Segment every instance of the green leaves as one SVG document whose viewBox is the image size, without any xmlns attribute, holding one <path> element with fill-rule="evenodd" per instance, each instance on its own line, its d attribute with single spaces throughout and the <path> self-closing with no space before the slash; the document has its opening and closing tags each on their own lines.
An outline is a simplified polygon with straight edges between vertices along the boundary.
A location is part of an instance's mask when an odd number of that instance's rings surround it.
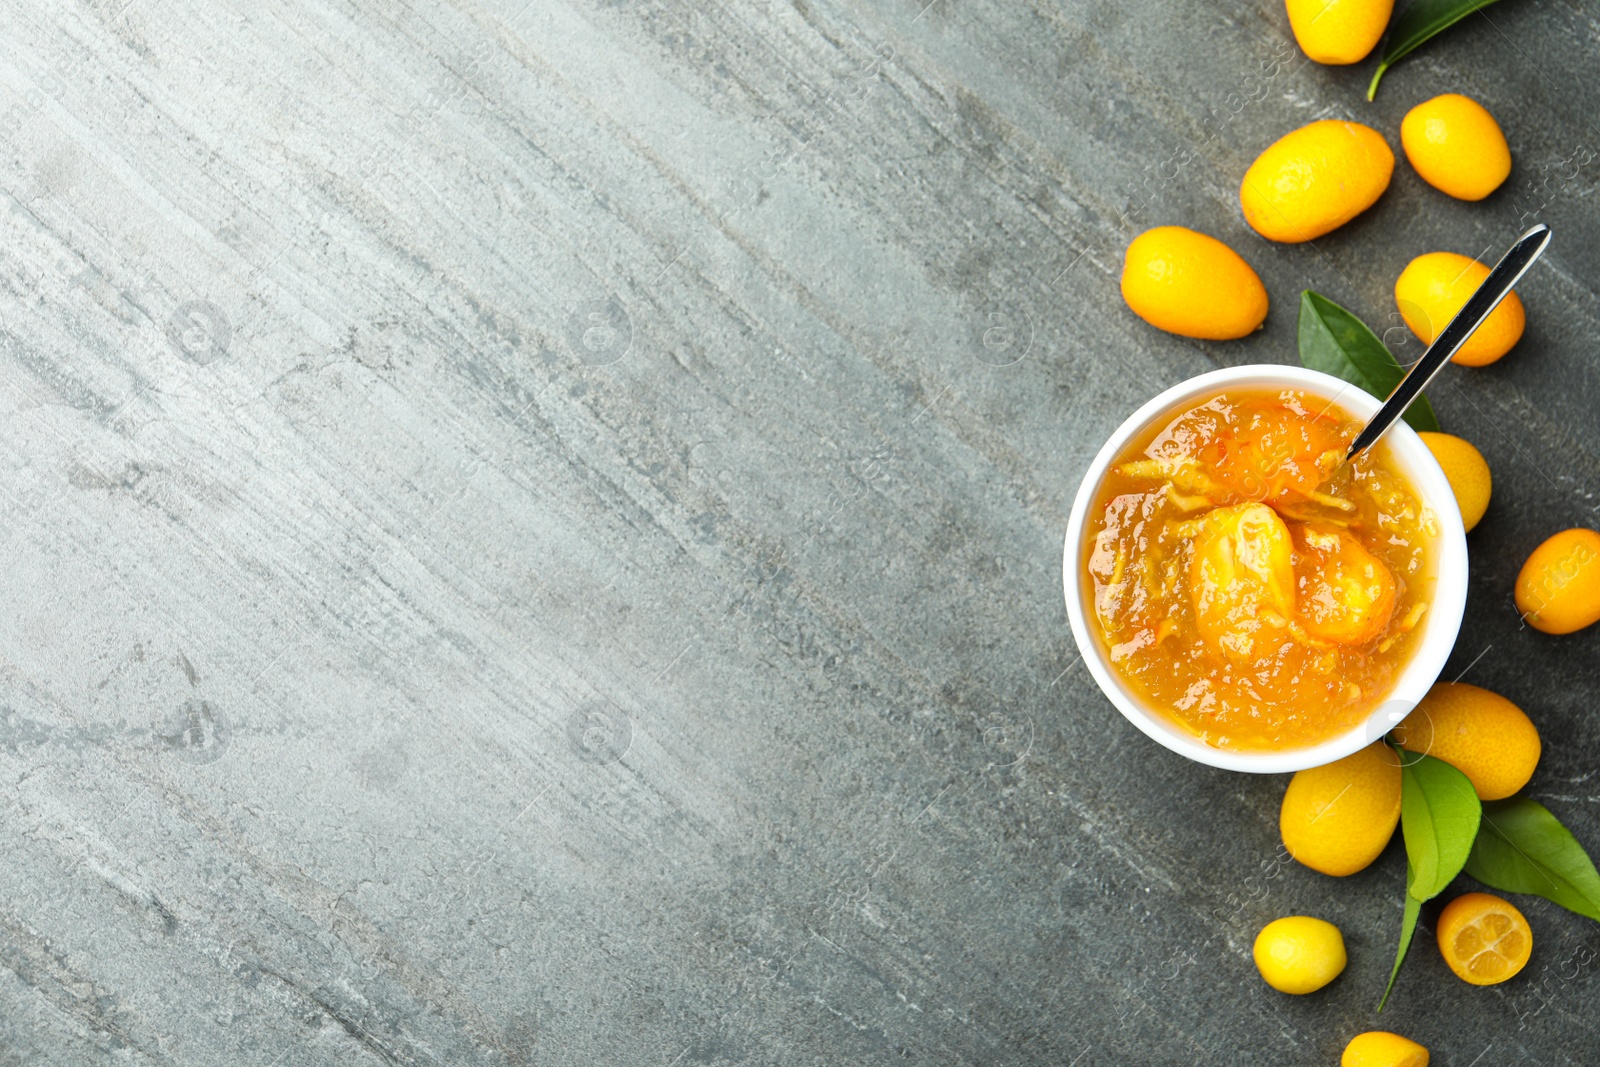
<svg viewBox="0 0 1600 1067">
<path fill-rule="evenodd" d="M 1543 806 L 1520 795 L 1484 806 L 1483 824 L 1466 865 L 1467 874 L 1486 885 L 1508 892 L 1538 895 L 1579 914 L 1600 921 L 1600 873 L 1570 832 Z"/>
<path fill-rule="evenodd" d="M 1401 937 L 1388 985 L 1378 1008 L 1380 1013 L 1397 976 L 1415 930 L 1421 904 L 1442 892 L 1466 864 L 1479 828 L 1483 808 L 1469 779 L 1460 771 L 1440 759 L 1396 747 L 1401 763 L 1401 823 L 1407 854 L 1407 890 Z"/>
<path fill-rule="evenodd" d="M 1522 795 L 1482 805 L 1467 776 L 1443 760 L 1395 747 L 1401 762 L 1401 821 L 1407 856 L 1407 889 L 1400 937 L 1393 968 L 1377 1011 L 1383 1010 L 1412 941 L 1422 904 L 1442 892 L 1462 870 L 1485 885 L 1507 892 L 1537 895 L 1600 922 L 1600 872 L 1572 834 L 1544 807 Z"/>
<path fill-rule="evenodd" d="M 1469 779 L 1452 765 L 1435 757 L 1400 749 L 1402 791 L 1401 823 L 1409 863 L 1414 870 L 1414 878 L 1408 878 L 1408 895 L 1423 903 L 1443 891 L 1466 864 L 1478 829 L 1483 808 Z"/>
<path fill-rule="evenodd" d="M 1379 82 L 1388 68 L 1445 29 L 1474 12 L 1489 5 L 1495 0 L 1413 0 L 1394 19 L 1390 27 L 1387 42 L 1379 66 L 1372 79 L 1367 94 L 1369 101 L 1374 99 Z"/>
<path fill-rule="evenodd" d="M 1352 313 L 1318 293 L 1306 289 L 1302 294 L 1298 324 L 1299 355 L 1303 366 L 1327 373 L 1359 387 L 1380 399 L 1388 397 L 1406 373 L 1377 335 Z M 1425 396 L 1419 396 L 1406 412 L 1404 419 L 1417 431 L 1439 431 L 1440 426 Z"/>
</svg>

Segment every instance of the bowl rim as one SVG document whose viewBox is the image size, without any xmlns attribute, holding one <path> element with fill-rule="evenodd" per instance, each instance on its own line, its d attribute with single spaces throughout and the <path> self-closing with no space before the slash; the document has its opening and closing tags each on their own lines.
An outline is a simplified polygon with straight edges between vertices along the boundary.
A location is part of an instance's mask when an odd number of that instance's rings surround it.
<svg viewBox="0 0 1600 1067">
<path fill-rule="evenodd" d="M 1422 623 L 1421 641 L 1385 698 L 1361 724 L 1317 745 L 1282 751 L 1232 751 L 1213 748 L 1146 704 L 1112 670 L 1090 626 L 1090 614 L 1079 564 L 1088 515 L 1109 467 L 1133 439 L 1159 416 L 1189 401 L 1229 389 L 1289 387 L 1304 390 L 1339 404 L 1352 418 L 1369 419 L 1383 402 L 1357 386 L 1322 372 L 1295 366 L 1265 364 L 1226 368 L 1203 373 L 1167 388 L 1134 411 L 1109 437 L 1085 471 L 1070 513 L 1063 550 L 1063 587 L 1069 622 L 1082 659 L 1102 691 L 1123 716 L 1148 737 L 1168 749 L 1208 766 L 1254 773 L 1284 773 L 1319 766 L 1354 753 L 1384 735 L 1407 716 L 1434 683 L 1454 646 L 1465 607 L 1468 567 L 1464 525 L 1445 474 L 1422 439 L 1404 420 L 1396 423 L 1383 438 L 1404 475 L 1439 520 L 1434 594 Z"/>
</svg>

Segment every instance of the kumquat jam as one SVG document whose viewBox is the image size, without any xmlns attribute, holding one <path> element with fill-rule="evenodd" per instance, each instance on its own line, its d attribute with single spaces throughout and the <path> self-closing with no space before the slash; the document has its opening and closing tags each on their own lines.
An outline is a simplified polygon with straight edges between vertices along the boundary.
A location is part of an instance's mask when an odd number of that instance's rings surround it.
<svg viewBox="0 0 1600 1067">
<path fill-rule="evenodd" d="M 1099 630 L 1113 668 L 1134 691 L 1215 748 L 1273 751 L 1314 745 L 1355 727 L 1382 702 L 1412 652 L 1432 594 L 1438 519 L 1403 477 L 1382 441 L 1349 464 L 1343 459 L 1361 424 L 1327 400 L 1298 391 L 1230 391 L 1156 422 L 1109 470 L 1090 516 L 1085 560 Z"/>
</svg>

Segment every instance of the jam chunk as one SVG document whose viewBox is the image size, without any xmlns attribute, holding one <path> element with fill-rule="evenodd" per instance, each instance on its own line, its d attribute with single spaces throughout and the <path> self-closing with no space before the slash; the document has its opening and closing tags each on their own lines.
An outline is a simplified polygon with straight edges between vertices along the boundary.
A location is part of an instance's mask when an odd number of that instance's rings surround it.
<svg viewBox="0 0 1600 1067">
<path fill-rule="evenodd" d="M 1340 463 L 1350 436 L 1348 426 L 1326 407 L 1321 411 L 1309 410 L 1300 400 L 1286 396 L 1273 403 L 1242 404 L 1221 398 L 1186 412 L 1165 429 L 1149 447 L 1148 456 L 1168 464 L 1190 463 L 1233 500 L 1258 501 L 1277 507 L 1311 497 Z"/>
<path fill-rule="evenodd" d="M 1292 534 L 1296 596 L 1296 620 L 1312 638 L 1344 645 L 1359 645 L 1380 637 L 1388 627 L 1397 599 L 1397 583 L 1390 569 L 1352 536 L 1340 529 L 1309 524 L 1297 524 Z"/>
<path fill-rule="evenodd" d="M 1233 657 L 1250 657 L 1264 631 L 1283 632 L 1294 612 L 1293 540 L 1286 525 L 1273 509 L 1262 504 L 1242 504 L 1213 509 L 1204 516 L 1197 534 L 1189 570 L 1189 583 L 1197 629 L 1202 637 Z"/>
</svg>

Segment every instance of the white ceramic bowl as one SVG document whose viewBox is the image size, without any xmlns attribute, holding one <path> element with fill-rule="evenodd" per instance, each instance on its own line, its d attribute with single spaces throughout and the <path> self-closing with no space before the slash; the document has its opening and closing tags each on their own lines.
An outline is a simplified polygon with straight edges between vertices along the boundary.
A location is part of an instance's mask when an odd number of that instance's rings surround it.
<svg viewBox="0 0 1600 1067">
<path fill-rule="evenodd" d="M 1065 598 L 1070 625 L 1084 661 L 1103 692 L 1130 722 L 1166 748 L 1212 767 L 1259 773 L 1283 773 L 1318 766 L 1349 755 L 1385 734 L 1407 715 L 1435 681 L 1455 643 L 1464 610 L 1468 564 L 1463 524 L 1455 498 L 1440 467 L 1418 435 L 1402 421 L 1390 429 L 1384 439 L 1401 471 L 1439 521 L 1435 592 L 1421 624 L 1421 639 L 1387 697 L 1362 724 L 1316 746 L 1271 752 L 1229 751 L 1209 746 L 1132 690 L 1110 666 L 1094 615 L 1091 585 L 1085 580 L 1083 544 L 1088 518 L 1107 471 L 1135 438 L 1158 418 L 1229 389 L 1292 388 L 1333 401 L 1354 418 L 1366 420 L 1380 408 L 1381 401 L 1362 390 L 1323 373 L 1298 367 L 1262 365 L 1216 370 L 1188 380 L 1159 394 L 1132 414 L 1109 439 L 1088 468 L 1074 503 L 1067 528 L 1063 564 Z"/>
</svg>

